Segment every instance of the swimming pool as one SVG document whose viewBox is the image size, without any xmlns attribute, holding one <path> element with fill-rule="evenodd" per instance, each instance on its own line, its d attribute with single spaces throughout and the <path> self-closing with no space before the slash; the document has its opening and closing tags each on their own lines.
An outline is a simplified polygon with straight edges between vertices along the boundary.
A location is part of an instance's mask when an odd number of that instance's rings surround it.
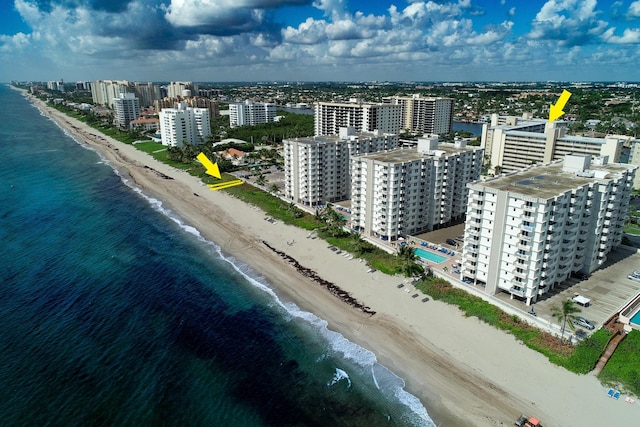
<svg viewBox="0 0 640 427">
<path fill-rule="evenodd" d="M 640 310 L 636 312 L 632 318 L 631 316 L 630 322 L 638 326 L 640 326 Z"/>
<path fill-rule="evenodd" d="M 441 263 L 447 260 L 447 258 L 422 249 L 420 248 L 415 248 L 415 255 L 416 255 L 428 261 L 430 261 L 436 263 Z"/>
</svg>

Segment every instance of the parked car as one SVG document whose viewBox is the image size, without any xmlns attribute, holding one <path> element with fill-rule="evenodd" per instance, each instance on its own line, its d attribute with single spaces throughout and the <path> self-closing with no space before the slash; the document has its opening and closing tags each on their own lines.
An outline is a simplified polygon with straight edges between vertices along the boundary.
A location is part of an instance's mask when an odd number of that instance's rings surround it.
<svg viewBox="0 0 640 427">
<path fill-rule="evenodd" d="M 585 328 L 591 330 L 595 329 L 595 327 L 593 323 L 585 318 L 581 316 L 576 316 L 573 320 L 574 324 Z"/>
<path fill-rule="evenodd" d="M 458 242 L 457 244 L 456 240 L 452 239 L 448 238 L 450 239 L 446 239 L 446 243 L 449 245 L 456 247 L 458 246 Z"/>
<path fill-rule="evenodd" d="M 629 279 L 637 281 L 640 281 L 640 270 L 635 270 L 633 273 L 628 276 Z"/>
</svg>

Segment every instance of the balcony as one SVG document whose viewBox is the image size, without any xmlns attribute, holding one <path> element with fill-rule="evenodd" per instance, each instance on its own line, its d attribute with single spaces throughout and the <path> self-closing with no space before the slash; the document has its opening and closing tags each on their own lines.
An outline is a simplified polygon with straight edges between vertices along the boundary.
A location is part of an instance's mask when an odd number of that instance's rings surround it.
<svg viewBox="0 0 640 427">
<path fill-rule="evenodd" d="M 513 285 L 509 290 L 509 291 L 511 294 L 522 298 L 525 297 L 526 293 L 526 288 L 522 288 L 518 285 Z"/>
<path fill-rule="evenodd" d="M 512 274 L 513 276 L 518 277 L 522 279 L 528 279 L 528 274 L 526 271 L 518 272 L 515 268 L 512 272 Z"/>
</svg>

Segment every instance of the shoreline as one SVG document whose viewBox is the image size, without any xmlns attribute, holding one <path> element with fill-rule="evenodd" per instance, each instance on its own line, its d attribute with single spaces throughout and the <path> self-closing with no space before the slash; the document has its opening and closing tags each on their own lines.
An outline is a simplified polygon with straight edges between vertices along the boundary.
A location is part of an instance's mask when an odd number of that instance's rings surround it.
<svg viewBox="0 0 640 427">
<path fill-rule="evenodd" d="M 579 376 L 553 365 L 543 356 L 527 348 L 512 337 L 473 318 L 464 318 L 457 308 L 437 301 L 422 302 L 396 287 L 404 278 L 368 272 L 365 264 L 339 256 L 328 250 L 326 241 L 306 239 L 307 231 L 279 223 L 272 224 L 263 220 L 263 213 L 224 193 L 211 191 L 187 173 L 161 163 L 134 147 L 114 140 L 94 129 L 52 108 L 21 90 L 33 104 L 79 140 L 100 152 L 113 167 L 149 195 L 160 200 L 186 223 L 196 228 L 203 237 L 219 245 L 224 253 L 233 256 L 263 275 L 279 298 L 294 302 L 300 309 L 311 312 L 328 322 L 328 328 L 338 332 L 350 341 L 372 351 L 380 363 L 406 381 L 405 390 L 419 398 L 436 424 L 447 426 L 468 425 L 489 426 L 512 425 L 515 418 L 522 413 L 539 417 L 544 425 L 601 425 L 614 424 L 631 425 L 640 414 L 640 408 L 607 398 L 605 388 L 591 375 Z M 295 269 L 286 259 L 264 245 L 262 241 L 315 272 L 324 280 L 334 284 L 377 314 L 370 315 L 350 306 Z M 290 240 L 297 242 L 290 246 L 285 243 Z M 582 408 L 592 408 L 591 414 Z"/>
</svg>

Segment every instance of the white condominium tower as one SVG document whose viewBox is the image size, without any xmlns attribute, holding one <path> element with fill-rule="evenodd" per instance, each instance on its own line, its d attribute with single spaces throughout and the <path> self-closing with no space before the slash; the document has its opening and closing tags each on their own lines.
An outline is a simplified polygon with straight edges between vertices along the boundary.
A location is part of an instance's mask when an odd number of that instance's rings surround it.
<svg viewBox="0 0 640 427">
<path fill-rule="evenodd" d="M 119 97 L 121 93 L 134 92 L 132 84 L 128 81 L 124 80 L 120 81 L 116 80 L 100 80 L 92 82 L 91 87 L 92 99 L 94 104 L 106 106 L 112 109 L 114 100 Z"/>
<path fill-rule="evenodd" d="M 356 132 L 372 132 L 376 130 L 385 133 L 398 134 L 400 131 L 400 115 L 401 109 L 399 105 L 385 104 L 319 102 L 314 105 L 314 132 L 315 136 L 326 135 L 338 135 L 340 127 L 353 127 Z"/>
<path fill-rule="evenodd" d="M 134 93 L 121 93 L 119 97 L 114 99 L 113 103 L 114 105 L 114 113 L 116 125 L 122 129 L 129 129 L 131 121 L 138 119 L 140 116 L 140 105 L 139 100 Z"/>
<path fill-rule="evenodd" d="M 211 127 L 210 123 L 209 110 L 205 108 L 193 108 L 189 107 L 184 103 L 177 103 L 175 108 L 165 108 L 160 113 L 160 125 L 162 144 L 169 146 L 180 147 L 185 144 L 198 145 L 206 140 L 211 134 Z"/>
<path fill-rule="evenodd" d="M 541 164 L 563 159 L 566 154 L 584 154 L 594 156 L 608 156 L 613 163 L 619 161 L 625 137 L 609 136 L 605 138 L 597 138 L 567 135 L 567 129 L 564 122 L 548 124 L 549 120 L 511 117 L 503 117 L 493 114 L 491 126 L 484 124 L 483 129 L 481 146 L 484 147 L 491 166 L 490 170 L 496 173 L 496 167 L 500 168 L 497 172 L 512 172 L 536 164 Z"/>
<path fill-rule="evenodd" d="M 385 102 L 401 106 L 401 131 L 408 130 L 412 132 L 419 132 L 425 134 L 442 134 L 451 133 L 454 113 L 454 99 L 450 98 L 434 97 L 424 97 L 419 94 L 415 94 L 409 97 L 402 97 L 396 96 L 385 99 Z"/>
<path fill-rule="evenodd" d="M 189 97 L 193 95 L 197 95 L 198 91 L 198 85 L 191 82 L 171 82 L 166 86 L 167 94 L 168 98 L 182 98 Z"/>
<path fill-rule="evenodd" d="M 465 141 L 459 141 L 453 144 L 438 144 L 437 134 L 419 139 L 417 148 L 398 149 L 379 153 L 353 157 L 351 164 L 352 189 L 351 193 L 352 225 L 369 236 L 392 241 L 401 236 L 429 231 L 463 219 L 467 206 L 467 184 L 480 178 L 483 155 L 483 149 L 478 147 L 467 147 Z"/>
<path fill-rule="evenodd" d="M 630 141 L 630 154 L 629 163 L 640 167 L 640 139 L 634 139 Z M 635 178 L 633 187 L 636 189 L 640 189 L 640 173 L 637 173 Z"/>
<path fill-rule="evenodd" d="M 243 103 L 230 103 L 229 105 L 230 127 L 251 126 L 262 123 L 274 122 L 276 111 L 276 104 L 270 103 L 253 102 L 248 100 Z"/>
<path fill-rule="evenodd" d="M 285 195 L 287 199 L 310 206 L 321 205 L 325 203 L 348 199 L 350 194 L 350 156 L 396 148 L 398 141 L 398 136 L 393 134 L 384 134 L 378 131 L 371 133 L 365 132 L 357 133 L 351 128 L 342 128 L 339 136 L 322 136 L 287 139 L 283 140 L 284 148 L 285 172 Z"/>
<path fill-rule="evenodd" d="M 587 155 L 567 155 L 565 159 L 469 185 L 469 204 L 466 218 L 464 238 L 462 280 L 483 286 L 487 293 L 494 294 L 503 291 L 529 304 L 569 277 L 572 272 L 590 273 L 603 264 L 612 248 L 620 244 L 636 166 L 625 164 L 608 163 L 607 157 L 593 158 Z"/>
</svg>

